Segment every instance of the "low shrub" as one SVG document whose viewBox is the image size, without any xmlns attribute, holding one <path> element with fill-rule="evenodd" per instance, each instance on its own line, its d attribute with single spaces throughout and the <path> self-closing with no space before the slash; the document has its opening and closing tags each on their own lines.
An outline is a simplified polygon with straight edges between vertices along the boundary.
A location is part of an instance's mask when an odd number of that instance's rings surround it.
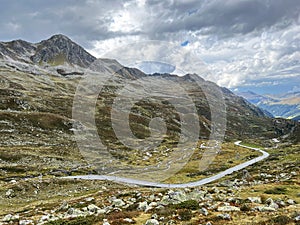
<svg viewBox="0 0 300 225">
<path fill-rule="evenodd" d="M 178 214 L 180 218 L 180 220 L 184 221 L 188 221 L 191 220 L 192 216 L 193 218 L 192 211 L 189 209 L 180 209 L 179 211 L 178 209 Z"/>
<path fill-rule="evenodd" d="M 198 201 L 194 200 L 188 200 L 181 202 L 172 206 L 175 208 L 178 209 L 185 209 L 196 210 L 200 208 L 199 205 Z"/>
</svg>

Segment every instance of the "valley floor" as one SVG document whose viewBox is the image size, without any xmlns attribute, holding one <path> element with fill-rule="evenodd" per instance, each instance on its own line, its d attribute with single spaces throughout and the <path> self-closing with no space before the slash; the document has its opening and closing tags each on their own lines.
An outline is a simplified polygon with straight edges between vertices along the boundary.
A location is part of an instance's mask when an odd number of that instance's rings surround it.
<svg viewBox="0 0 300 225">
<path fill-rule="evenodd" d="M 246 171 L 238 171 L 210 184 L 193 188 L 178 189 L 158 188 L 146 188 L 133 185 L 126 185 L 113 182 L 94 180 L 66 180 L 58 178 L 66 174 L 66 169 L 72 165 L 71 161 L 64 166 L 50 170 L 40 171 L 39 177 L 34 164 L 29 163 L 25 171 L 23 167 L 18 167 L 18 157 L 16 153 L 15 158 L 7 157 L 7 148 L 1 148 L 0 154 L 1 162 L 0 209 L 0 224 L 101 224 L 106 220 L 111 224 L 160 224 L 253 224 L 257 225 L 270 224 L 300 224 L 300 186 L 299 171 L 300 165 L 299 161 L 300 145 L 290 145 L 267 149 L 270 156 L 266 159 L 248 167 Z M 73 174 L 80 173 L 89 173 L 89 167 L 73 169 Z M 4 165 L 9 159 L 16 161 L 11 163 L 9 168 Z M 35 151 L 44 152 L 38 147 Z M 24 147 L 23 151 L 29 150 Z"/>
</svg>

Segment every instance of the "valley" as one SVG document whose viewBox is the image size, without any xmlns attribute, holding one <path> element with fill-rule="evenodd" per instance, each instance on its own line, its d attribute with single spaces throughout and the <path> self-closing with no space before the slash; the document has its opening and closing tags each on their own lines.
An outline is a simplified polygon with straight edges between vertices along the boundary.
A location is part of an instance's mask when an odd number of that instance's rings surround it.
<svg viewBox="0 0 300 225">
<path fill-rule="evenodd" d="M 171 74 L 146 74 L 137 69 L 125 67 L 113 59 L 97 59 L 64 35 L 55 35 L 48 39 L 35 44 L 22 41 L 1 42 L 0 81 L 0 224 L 104 224 L 106 220 L 111 224 L 152 224 L 184 224 L 299 224 L 299 204 L 300 200 L 299 183 L 299 172 L 300 127 L 297 121 L 271 117 L 265 112 L 228 90 L 193 74 L 182 76 Z M 128 119 L 125 115 L 130 92 L 139 99 L 131 106 Z M 220 106 L 217 115 L 226 115 L 217 121 L 213 120 L 212 106 Z M 91 85 L 79 86 L 90 73 L 94 76 Z M 196 129 L 186 126 L 181 118 L 186 118 L 187 123 L 196 121 Z M 73 176 L 80 178 L 98 176 L 102 179 L 64 179 Z M 173 83 L 178 84 L 186 94 L 178 95 L 179 89 L 174 88 Z M 155 98 L 143 97 L 146 92 L 155 93 Z M 92 108 L 85 107 L 90 100 L 96 98 Z M 125 113 L 118 117 L 111 116 L 115 111 Z M 146 144 L 151 136 L 157 145 Z M 117 111 L 114 105 L 118 97 L 120 105 Z M 81 87 L 86 95 L 76 95 Z M 91 70 L 93 63 L 97 63 L 97 71 Z M 127 135 L 127 125 L 132 132 L 132 136 Z M 122 141 L 117 132 L 126 135 Z M 151 83 L 142 83 L 150 77 Z M 191 104 L 196 109 L 190 112 Z M 165 130 L 162 121 L 154 118 L 163 118 Z M 74 110 L 80 116 L 74 117 Z M 74 106 L 76 97 L 79 104 Z M 91 120 L 88 114 L 95 115 Z M 125 88 L 126 94 L 120 95 Z M 98 92 L 99 84 L 103 88 Z"/>
</svg>

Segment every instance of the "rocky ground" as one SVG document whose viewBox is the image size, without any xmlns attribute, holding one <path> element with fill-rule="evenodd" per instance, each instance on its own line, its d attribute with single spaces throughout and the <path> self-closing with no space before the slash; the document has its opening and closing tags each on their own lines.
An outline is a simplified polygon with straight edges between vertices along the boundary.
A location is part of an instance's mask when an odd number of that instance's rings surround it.
<svg viewBox="0 0 300 225">
<path fill-rule="evenodd" d="M 93 181 L 65 180 L 48 176 L 44 177 L 22 179 L 18 180 L 2 181 L 0 193 L 1 209 L 1 224 L 131 224 L 254 224 L 258 225 L 267 224 L 300 224 L 299 157 L 299 145 L 274 149 L 269 149 L 270 157 L 266 160 L 250 167 L 245 171 L 238 172 L 224 178 L 212 184 L 192 189 L 162 189 L 131 186 L 102 181 Z"/>
</svg>

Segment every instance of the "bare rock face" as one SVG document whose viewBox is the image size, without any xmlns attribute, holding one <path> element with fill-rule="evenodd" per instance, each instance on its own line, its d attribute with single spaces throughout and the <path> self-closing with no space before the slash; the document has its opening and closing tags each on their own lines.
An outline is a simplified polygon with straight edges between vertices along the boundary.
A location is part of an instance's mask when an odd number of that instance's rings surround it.
<svg viewBox="0 0 300 225">
<path fill-rule="evenodd" d="M 82 67 L 88 67 L 96 58 L 90 54 L 81 47 L 67 37 L 62 35 L 54 35 L 54 36 L 37 44 L 37 50 L 33 56 L 31 56 L 31 60 L 35 63 L 39 63 L 46 62 L 44 63 L 62 64 L 62 62 L 65 62 L 78 65 Z"/>
</svg>

